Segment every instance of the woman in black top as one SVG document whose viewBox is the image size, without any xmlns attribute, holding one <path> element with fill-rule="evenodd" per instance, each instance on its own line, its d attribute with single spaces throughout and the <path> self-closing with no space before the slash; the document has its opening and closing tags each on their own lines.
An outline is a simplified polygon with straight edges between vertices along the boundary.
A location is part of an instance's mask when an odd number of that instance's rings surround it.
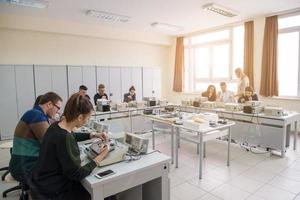
<svg viewBox="0 0 300 200">
<path fill-rule="evenodd" d="M 202 95 L 204 97 L 208 97 L 208 101 L 216 101 L 217 97 L 216 93 L 216 89 L 214 85 L 209 85 L 206 92 L 203 92 Z"/>
<path fill-rule="evenodd" d="M 136 99 L 135 87 L 133 86 L 132 85 L 129 89 L 129 93 L 125 93 L 124 96 L 124 100 L 122 101 L 127 103 L 131 101 L 135 101 Z"/>
<path fill-rule="evenodd" d="M 250 86 L 249 86 L 245 88 L 245 93 L 238 99 L 238 103 L 245 103 L 247 101 L 258 101 L 258 97 L 256 93 L 255 95 L 253 88 Z"/>
<path fill-rule="evenodd" d="M 90 199 L 90 195 L 83 187 L 80 182 L 84 178 L 90 174 L 97 165 L 104 159 L 108 152 L 108 147 L 106 146 L 101 147 L 102 149 L 101 153 L 92 161 L 82 166 L 81 167 L 80 152 L 77 142 L 89 139 L 96 136 L 107 139 L 106 134 L 84 133 L 73 133 L 72 130 L 87 123 L 93 110 L 93 107 L 90 101 L 85 97 L 81 96 L 77 93 L 71 96 L 65 107 L 62 120 L 51 125 L 48 129 L 44 136 L 38 162 L 31 175 L 29 182 L 29 186 L 32 191 L 34 199 L 40 200 L 44 199 L 67 200 L 86 200 Z"/>
</svg>

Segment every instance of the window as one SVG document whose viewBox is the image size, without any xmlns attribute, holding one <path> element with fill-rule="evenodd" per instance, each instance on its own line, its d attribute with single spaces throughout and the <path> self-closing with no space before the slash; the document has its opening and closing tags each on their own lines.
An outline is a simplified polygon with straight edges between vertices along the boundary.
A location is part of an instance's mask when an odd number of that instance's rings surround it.
<svg viewBox="0 0 300 200">
<path fill-rule="evenodd" d="M 185 38 L 184 41 L 185 50 L 184 54 L 185 58 L 185 92 L 198 92 L 206 90 L 209 84 L 214 84 L 218 89 L 219 81 L 226 81 L 229 89 L 236 92 L 236 78 L 234 72 L 235 69 L 239 67 L 243 67 L 244 41 L 244 26 L 243 25 L 198 35 Z"/>
<path fill-rule="evenodd" d="M 299 37 L 300 33 L 300 14 L 297 15 L 280 17 L 278 20 L 278 29 L 279 27 L 278 36 L 278 72 L 279 92 L 279 96 L 288 97 L 300 97 L 299 69 L 300 65 L 299 66 L 300 53 L 299 49 L 300 43 Z"/>
</svg>

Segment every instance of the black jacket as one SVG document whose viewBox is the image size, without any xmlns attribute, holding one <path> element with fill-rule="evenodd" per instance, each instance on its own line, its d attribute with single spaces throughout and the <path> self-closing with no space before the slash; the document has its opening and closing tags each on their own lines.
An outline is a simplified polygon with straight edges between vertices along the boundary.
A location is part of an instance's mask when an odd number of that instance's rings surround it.
<svg viewBox="0 0 300 200">
<path fill-rule="evenodd" d="M 81 167 L 80 152 L 79 147 L 76 141 L 81 141 L 86 140 L 90 138 L 90 134 L 84 133 L 70 133 L 63 129 L 59 127 L 58 122 L 51 125 L 48 129 L 44 136 L 39 157 L 37 164 L 33 170 L 28 182 L 29 182 L 29 186 L 33 191 L 37 191 L 41 194 L 51 197 L 52 196 L 56 196 L 66 192 L 72 183 L 73 181 L 80 182 L 84 178 L 90 174 L 96 166 L 96 162 L 92 161 L 85 165 Z"/>
</svg>

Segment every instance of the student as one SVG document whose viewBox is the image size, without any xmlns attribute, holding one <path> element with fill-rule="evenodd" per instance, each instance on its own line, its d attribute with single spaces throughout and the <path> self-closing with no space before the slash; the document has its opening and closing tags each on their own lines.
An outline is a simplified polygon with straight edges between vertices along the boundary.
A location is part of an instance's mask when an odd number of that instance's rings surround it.
<svg viewBox="0 0 300 200">
<path fill-rule="evenodd" d="M 258 101 L 258 97 L 257 94 L 255 94 L 252 87 L 250 86 L 249 86 L 245 88 L 245 92 L 238 100 L 239 103 L 245 103 L 247 101 Z"/>
<path fill-rule="evenodd" d="M 237 77 L 239 80 L 237 91 L 237 92 L 236 96 L 241 97 L 244 93 L 246 87 L 249 86 L 249 79 L 247 75 L 245 74 L 244 73 L 241 68 L 237 68 L 235 71 L 235 73 Z"/>
<path fill-rule="evenodd" d="M 77 142 L 86 140 L 95 137 L 99 137 L 107 141 L 107 136 L 103 133 L 99 134 L 79 133 L 71 132 L 74 128 L 82 126 L 87 123 L 93 111 L 93 104 L 86 98 L 76 93 L 71 96 L 66 104 L 63 114 L 62 120 L 51 125 L 45 134 L 42 145 L 38 161 L 29 179 L 29 186 L 32 192 L 33 198 L 38 200 L 43 199 L 72 200 L 90 200 L 90 195 L 81 184 L 80 181 L 90 174 L 96 166 L 98 166 L 108 153 L 108 146 L 104 144 L 101 148 L 101 153 L 95 158 L 83 166 L 81 165 L 80 152 Z"/>
<path fill-rule="evenodd" d="M 38 105 L 23 114 L 15 129 L 13 141 L 13 145 L 11 158 L 9 164 L 9 170 L 12 176 L 18 181 L 26 184 L 26 180 L 34 165 L 37 162 L 40 150 L 40 145 L 45 133 L 49 126 L 49 122 L 50 118 L 54 118 L 55 114 L 59 111 L 62 103 L 62 98 L 53 92 L 48 92 L 40 97 Z"/>
<path fill-rule="evenodd" d="M 82 96 L 84 96 L 88 98 L 89 100 L 90 98 L 88 94 L 87 96 L 87 91 L 88 89 L 85 85 L 81 85 L 79 88 L 79 94 Z"/>
<path fill-rule="evenodd" d="M 105 88 L 104 84 L 99 84 L 98 89 L 98 93 L 94 95 L 94 102 L 96 106 L 97 104 L 97 100 L 100 99 L 108 99 L 108 97 L 106 93 L 105 92 Z"/>
<path fill-rule="evenodd" d="M 235 94 L 231 91 L 227 90 L 227 86 L 225 82 L 220 82 L 220 86 L 221 90 L 219 93 L 218 91 L 217 100 L 224 103 L 231 103 L 235 102 L 234 95 Z"/>
<path fill-rule="evenodd" d="M 124 96 L 124 100 L 122 101 L 127 103 L 131 101 L 135 101 L 136 99 L 135 87 L 133 86 L 132 85 L 129 89 L 129 93 L 125 93 Z"/>
<path fill-rule="evenodd" d="M 208 101 L 216 101 L 217 96 L 216 93 L 216 89 L 214 85 L 209 85 L 206 92 L 203 92 L 202 95 L 204 97 L 208 97 Z"/>
<path fill-rule="evenodd" d="M 41 98 L 43 95 L 39 95 L 36 99 L 34 103 L 33 109 L 35 106 L 38 106 Z"/>
</svg>

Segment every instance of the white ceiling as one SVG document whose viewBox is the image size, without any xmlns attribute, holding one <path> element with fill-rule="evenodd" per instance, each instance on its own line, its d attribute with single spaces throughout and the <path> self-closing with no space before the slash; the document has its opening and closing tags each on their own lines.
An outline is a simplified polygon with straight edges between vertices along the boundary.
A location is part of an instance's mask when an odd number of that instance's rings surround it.
<svg viewBox="0 0 300 200">
<path fill-rule="evenodd" d="M 300 7 L 300 0 L 213 0 L 127 0 L 49 0 L 50 6 L 46 9 L 38 9 L 18 6 L 0 3 L 0 14 L 12 14 L 63 20 L 87 24 L 99 24 L 99 26 L 111 26 L 126 29 L 139 31 L 154 32 L 173 35 L 177 35 L 210 28 L 236 22 L 255 17 L 292 9 Z M 90 9 L 98 10 L 132 17 L 127 24 L 113 24 L 105 22 L 101 22 L 95 18 L 90 17 L 85 15 L 85 12 Z M 202 6 L 209 3 L 216 3 L 239 12 L 241 14 L 236 17 L 229 18 L 202 10 Z M 184 27 L 182 31 L 174 33 L 158 31 L 149 25 L 154 22 L 159 22 L 171 24 Z"/>
</svg>

